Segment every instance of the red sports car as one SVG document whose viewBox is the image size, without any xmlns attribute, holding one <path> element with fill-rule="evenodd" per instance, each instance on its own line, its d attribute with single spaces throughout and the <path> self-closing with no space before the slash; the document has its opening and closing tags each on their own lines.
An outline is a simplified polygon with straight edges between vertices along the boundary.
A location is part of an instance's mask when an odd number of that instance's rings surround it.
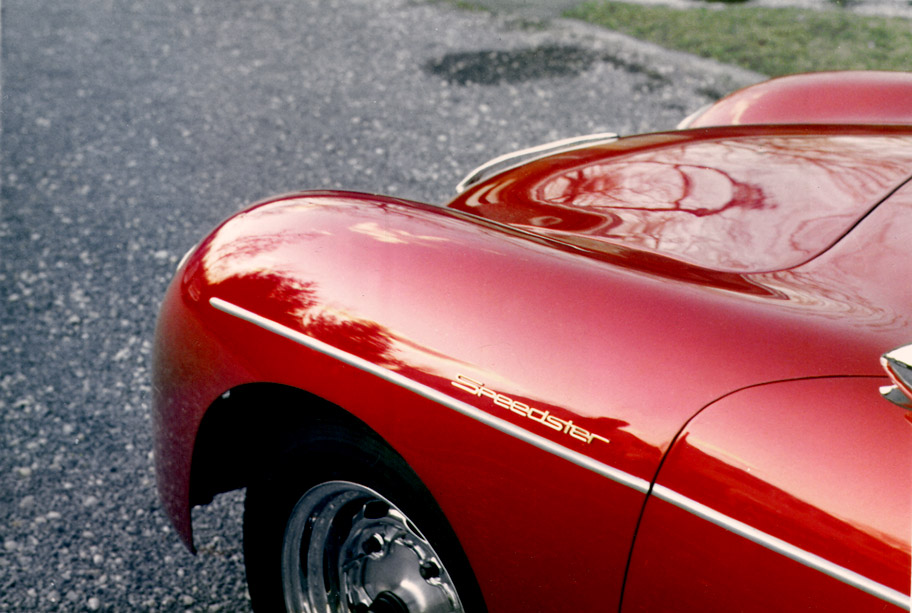
<svg viewBox="0 0 912 613">
<path fill-rule="evenodd" d="M 165 508 L 187 546 L 193 548 L 190 509 L 225 491 L 245 486 L 244 547 L 251 598 L 257 611 L 441 613 L 626 611 L 909 611 L 912 502 L 912 74 L 833 73 L 783 78 L 740 91 L 684 122 L 687 129 L 622 138 L 598 135 L 502 157 L 466 178 L 456 199 L 442 207 L 353 192 L 304 192 L 260 203 L 227 220 L 185 257 L 163 302 L 156 337 L 154 401 L 158 482 Z"/>
</svg>

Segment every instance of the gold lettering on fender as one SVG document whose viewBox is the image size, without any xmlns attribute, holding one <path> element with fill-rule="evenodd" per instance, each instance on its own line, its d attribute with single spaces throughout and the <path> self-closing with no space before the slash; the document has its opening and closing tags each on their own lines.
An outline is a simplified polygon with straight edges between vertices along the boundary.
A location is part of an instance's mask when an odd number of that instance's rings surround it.
<svg viewBox="0 0 912 613">
<path fill-rule="evenodd" d="M 605 443 L 610 443 L 609 439 L 593 433 L 575 424 L 570 420 L 563 420 L 552 414 L 547 410 L 536 409 L 522 402 L 514 400 L 487 387 L 483 383 L 461 374 L 457 374 L 456 380 L 451 380 L 452 386 L 478 397 L 487 397 L 497 406 L 505 409 L 590 445 L 593 440 L 599 440 Z"/>
</svg>

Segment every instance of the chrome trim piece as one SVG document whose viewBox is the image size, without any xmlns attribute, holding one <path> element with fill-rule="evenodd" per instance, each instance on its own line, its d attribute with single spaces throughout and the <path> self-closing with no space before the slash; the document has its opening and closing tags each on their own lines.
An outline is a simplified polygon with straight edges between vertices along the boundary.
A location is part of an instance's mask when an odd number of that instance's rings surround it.
<svg viewBox="0 0 912 613">
<path fill-rule="evenodd" d="M 213 308 L 269 331 L 401 387 L 570 462 L 644 494 L 650 494 L 650 482 L 593 459 L 492 415 L 426 385 L 413 381 L 402 375 L 337 348 L 214 296 L 208 301 Z M 732 518 L 656 483 L 651 489 L 651 493 L 655 497 L 797 562 L 905 610 L 912 610 L 912 596 L 904 594 Z"/>
<path fill-rule="evenodd" d="M 505 154 L 492 159 L 471 171 L 456 187 L 456 192 L 461 193 L 471 186 L 486 178 L 528 162 L 552 154 L 568 151 L 590 145 L 617 141 L 619 136 L 615 133 L 598 133 L 594 134 L 567 138 Z"/>
<path fill-rule="evenodd" d="M 912 410 L 912 400 L 896 385 L 888 385 L 886 386 L 881 386 L 879 390 L 883 398 L 900 407 L 907 410 Z"/>
<path fill-rule="evenodd" d="M 192 253 L 196 250 L 200 243 L 196 243 L 187 250 L 180 259 L 174 271 L 179 271 L 189 259 Z"/>
<path fill-rule="evenodd" d="M 886 390 L 881 387 L 881 394 L 888 400 L 906 409 L 912 408 L 912 403 L 909 398 L 912 394 L 912 345 L 906 345 L 881 355 L 880 362 L 894 384 L 893 389 Z"/>
<path fill-rule="evenodd" d="M 533 433 L 423 384 L 411 380 L 404 376 L 344 351 L 221 299 L 214 297 L 209 301 L 212 307 L 307 347 L 392 383 L 491 427 L 611 480 L 645 494 L 649 489 L 649 481 L 636 477 Z"/>
<path fill-rule="evenodd" d="M 678 130 L 688 129 L 695 120 L 702 115 L 712 107 L 715 103 L 707 103 L 680 121 L 676 128 Z"/>
<path fill-rule="evenodd" d="M 892 350 L 884 354 L 883 358 L 890 361 L 898 363 L 907 368 L 912 368 L 912 343 Z"/>
<path fill-rule="evenodd" d="M 652 495 L 698 517 L 732 532 L 757 544 L 869 594 L 906 610 L 912 606 L 912 597 L 876 582 L 864 576 L 827 560 L 716 511 L 657 483 L 652 489 Z"/>
</svg>

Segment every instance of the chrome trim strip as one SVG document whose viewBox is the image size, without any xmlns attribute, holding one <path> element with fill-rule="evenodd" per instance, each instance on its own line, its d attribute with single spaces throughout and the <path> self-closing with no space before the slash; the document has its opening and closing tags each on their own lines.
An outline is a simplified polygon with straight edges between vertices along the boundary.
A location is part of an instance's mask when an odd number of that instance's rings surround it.
<svg viewBox="0 0 912 613">
<path fill-rule="evenodd" d="M 676 127 L 677 130 L 681 130 L 688 129 L 695 120 L 702 115 L 712 107 L 715 103 L 707 103 L 683 119 Z"/>
<path fill-rule="evenodd" d="M 470 186 L 482 180 L 486 174 L 490 176 L 520 165 L 519 159 L 526 158 L 520 163 L 525 163 L 535 159 L 560 152 L 568 151 L 597 143 L 606 143 L 616 141 L 620 137 L 615 133 L 599 133 L 567 138 L 511 152 L 492 159 L 473 170 L 457 184 L 456 189 L 457 194 L 462 192 Z M 494 171 L 494 167 L 504 165 L 501 169 Z"/>
<path fill-rule="evenodd" d="M 912 597 L 876 582 L 864 576 L 797 547 L 791 544 L 725 515 L 657 483 L 651 491 L 654 496 L 711 523 L 721 527 L 764 547 L 887 602 L 907 610 L 912 606 Z"/>
<path fill-rule="evenodd" d="M 888 385 L 886 386 L 881 386 L 879 390 L 883 398 L 900 407 L 907 410 L 912 410 L 912 400 L 896 385 Z"/>
<path fill-rule="evenodd" d="M 515 425 L 423 384 L 411 380 L 399 374 L 221 299 L 214 296 L 208 301 L 213 308 L 269 331 L 399 386 L 513 437 L 644 494 L 650 492 L 650 482 L 619 470 Z M 657 483 L 651 490 L 653 496 L 797 562 L 908 611 L 912 605 L 912 597 L 890 588 L 723 514 Z"/>
<path fill-rule="evenodd" d="M 912 345 L 907 345 L 893 350 L 882 355 L 880 359 L 881 364 L 895 385 L 893 393 L 885 393 L 881 390 L 882 395 L 893 403 L 906 409 L 912 408 L 909 398 L 912 393 Z"/>
<path fill-rule="evenodd" d="M 199 243 L 196 243 L 187 250 L 180 259 L 174 271 L 179 271 L 184 265 L 188 260 L 192 254 L 198 247 Z"/>
<path fill-rule="evenodd" d="M 626 473 L 515 425 L 423 384 L 411 380 L 404 376 L 344 351 L 214 296 L 209 301 L 214 308 L 295 342 L 392 383 L 482 423 L 620 484 L 645 494 L 649 491 L 650 482 Z"/>
</svg>

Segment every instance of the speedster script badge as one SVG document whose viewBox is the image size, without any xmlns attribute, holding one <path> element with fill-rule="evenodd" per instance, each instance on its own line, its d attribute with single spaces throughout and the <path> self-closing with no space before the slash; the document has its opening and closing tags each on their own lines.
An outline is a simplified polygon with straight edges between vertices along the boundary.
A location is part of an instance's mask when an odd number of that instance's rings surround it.
<svg viewBox="0 0 912 613">
<path fill-rule="evenodd" d="M 605 443 L 610 443 L 608 439 L 591 432 L 586 429 L 574 424 L 572 420 L 564 420 L 554 415 L 548 410 L 543 410 L 532 407 L 525 403 L 510 398 L 486 387 L 484 383 L 476 381 L 464 375 L 458 374 L 456 380 L 451 380 L 452 385 L 477 397 L 487 397 L 496 405 L 588 444 L 590 444 L 595 440 L 599 440 Z"/>
</svg>

